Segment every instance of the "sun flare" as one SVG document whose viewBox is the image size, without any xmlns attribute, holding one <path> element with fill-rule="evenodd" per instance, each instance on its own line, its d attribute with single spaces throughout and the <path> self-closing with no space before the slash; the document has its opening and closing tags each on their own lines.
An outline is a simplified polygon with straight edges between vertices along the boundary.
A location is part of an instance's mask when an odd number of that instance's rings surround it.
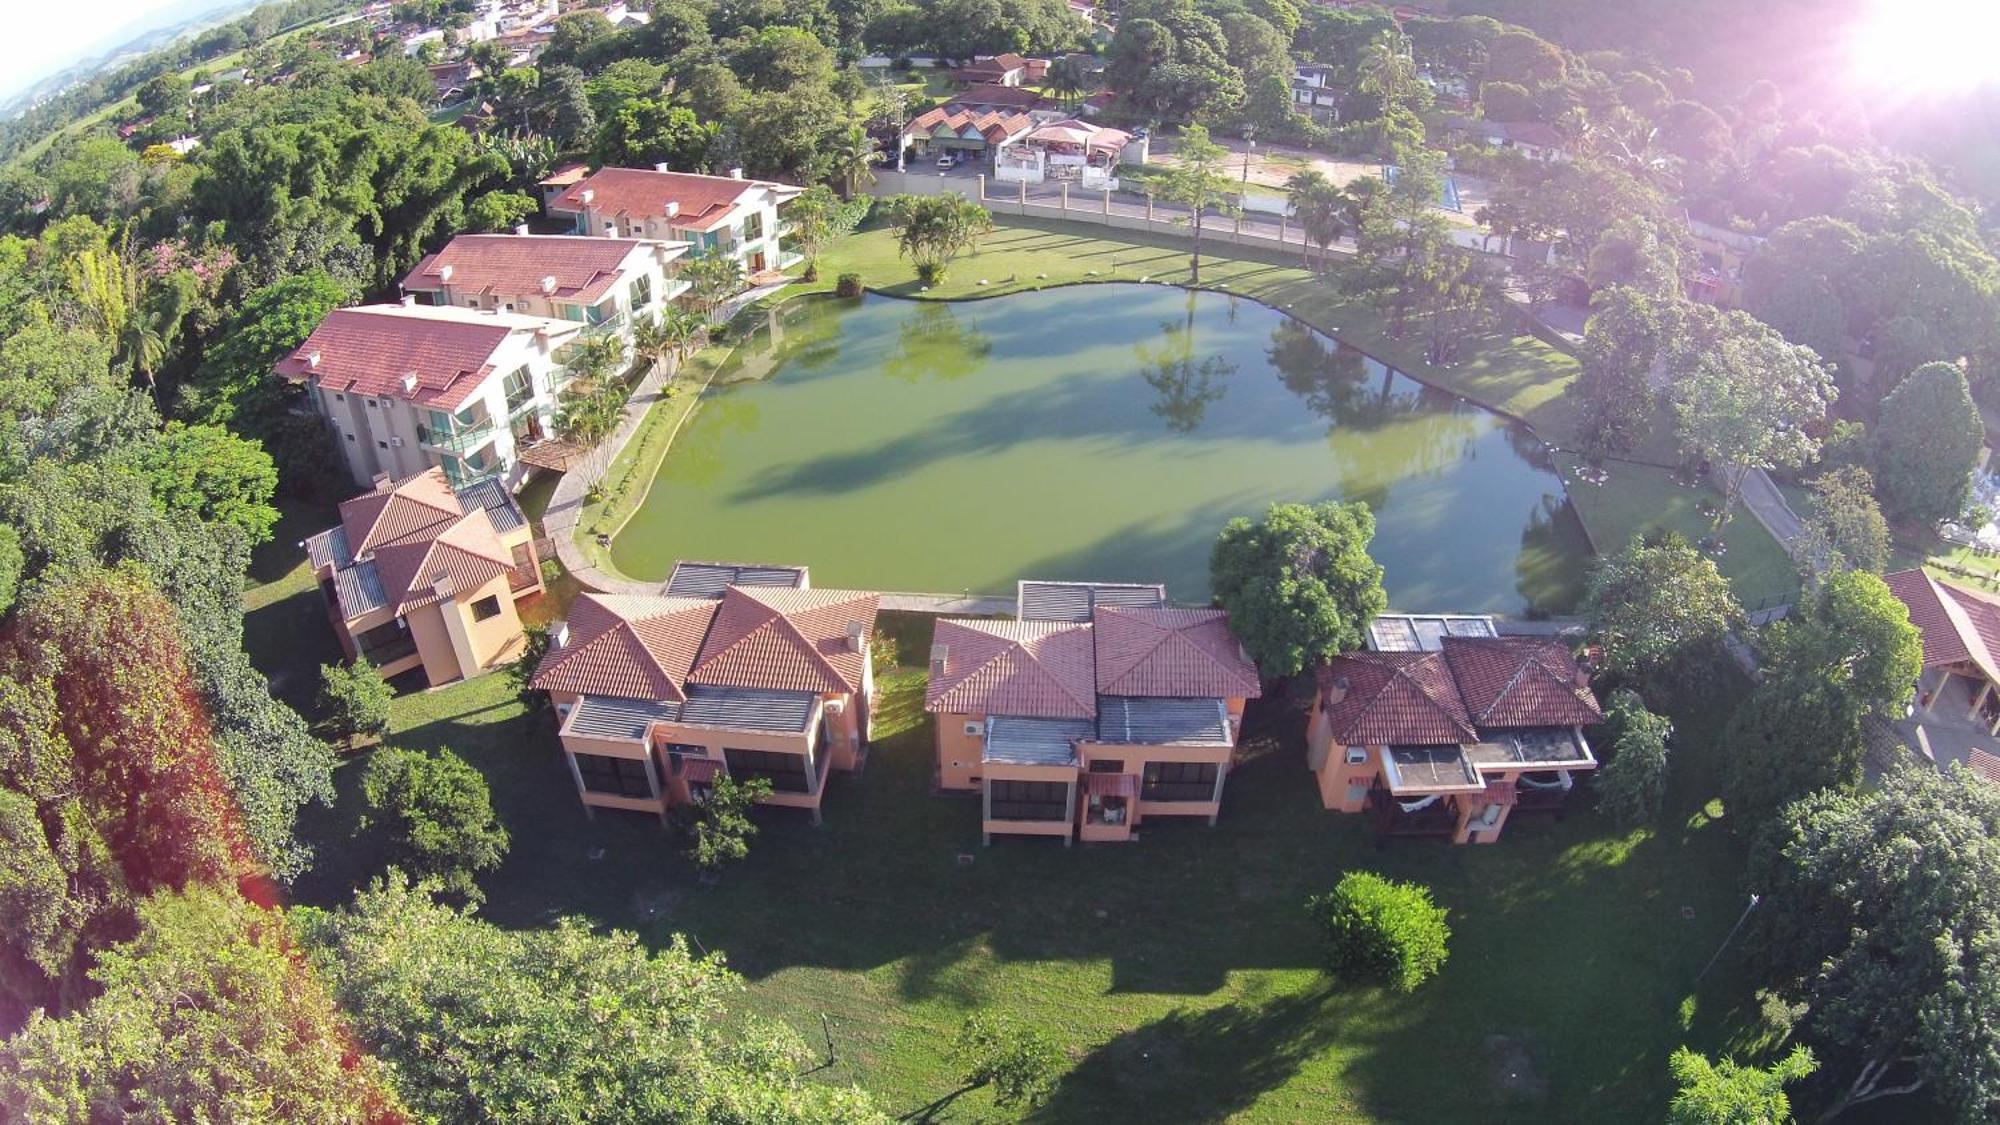
<svg viewBox="0 0 2000 1125">
<path fill-rule="evenodd" d="M 1920 5 L 1904 0 L 1870 0 L 1850 35 L 1849 50 L 1855 83 L 1867 91 L 1915 99 L 1962 93 L 2000 81 L 2000 4 L 2000 0 L 1936 0 Z"/>
</svg>

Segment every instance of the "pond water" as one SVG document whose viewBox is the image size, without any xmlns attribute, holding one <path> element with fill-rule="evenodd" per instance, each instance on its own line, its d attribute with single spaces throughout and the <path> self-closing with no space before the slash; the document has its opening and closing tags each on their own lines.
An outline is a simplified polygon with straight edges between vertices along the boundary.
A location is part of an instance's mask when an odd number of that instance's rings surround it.
<svg viewBox="0 0 2000 1125">
<path fill-rule="evenodd" d="M 1266 306 L 1246 299 L 1156 285 L 1110 284 L 1061 288 L 972 302 L 812 298 L 785 303 L 736 350 L 668 453 L 641 509 L 611 545 L 614 564 L 634 578 L 664 578 L 677 558 L 809 564 L 815 585 L 926 592 L 1011 592 L 1017 578 L 1165 581 L 1175 601 L 1206 599 L 1209 548 L 1224 522 L 1282 500 L 1365 499 L 1379 521 L 1372 554 L 1384 567 L 1392 607 L 1427 611 L 1561 611 L 1574 602 L 1588 546 L 1541 445 L 1526 428 L 1418 383 Z"/>
</svg>

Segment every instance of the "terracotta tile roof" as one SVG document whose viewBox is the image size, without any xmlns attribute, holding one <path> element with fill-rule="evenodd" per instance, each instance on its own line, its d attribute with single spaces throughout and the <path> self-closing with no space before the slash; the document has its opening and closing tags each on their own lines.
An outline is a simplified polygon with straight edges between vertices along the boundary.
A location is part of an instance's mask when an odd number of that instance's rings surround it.
<svg viewBox="0 0 2000 1125">
<path fill-rule="evenodd" d="M 1030 89 L 994 84 L 973 84 L 951 95 L 950 102 L 956 106 L 1026 110 L 1037 105 L 1043 100 L 1037 92 Z"/>
<path fill-rule="evenodd" d="M 932 674 L 927 687 L 925 709 L 934 713 L 1005 715 L 1055 719 L 1092 719 L 1097 713 L 1093 660 L 1093 629 L 1089 624 L 1040 621 L 939 619 L 934 630 L 932 659 L 944 654 L 945 666 L 941 674 Z"/>
<path fill-rule="evenodd" d="M 1911 623 L 1919 629 L 1924 647 L 1924 665 L 1930 667 L 1968 662 L 1975 664 L 1989 679 L 2000 682 L 2000 661 L 1994 657 L 2000 650 L 2000 604 L 1985 595 L 1935 580 L 1923 570 L 1909 570 L 1885 575 L 1885 582 L 1908 610 Z"/>
<path fill-rule="evenodd" d="M 668 202 L 678 203 L 678 213 L 671 221 L 672 227 L 703 232 L 725 223 L 741 198 L 755 189 L 769 189 L 788 199 L 802 189 L 775 182 L 641 169 L 606 167 L 571 185 L 548 204 L 551 211 L 579 213 L 586 207 L 603 214 L 622 215 L 632 219 L 666 219 Z M 591 197 L 587 205 L 583 199 L 587 192 Z"/>
<path fill-rule="evenodd" d="M 1478 738 L 1442 653 L 1427 652 L 1355 652 L 1334 658 L 1319 673 L 1321 688 L 1328 700 L 1327 712 L 1335 742 L 1348 746 L 1471 744 Z M 1331 697 L 1344 678 L 1346 694 L 1335 703 Z"/>
<path fill-rule="evenodd" d="M 383 545 L 406 541 L 460 518 L 465 511 L 441 469 L 433 468 L 382 488 L 351 498 L 338 506 L 350 553 L 360 555 Z"/>
<path fill-rule="evenodd" d="M 1558 641 L 1533 637 L 1470 638 L 1446 636 L 1442 641 L 1442 652 L 1469 715 L 1479 728 L 1506 728 L 1586 725 L 1602 720 L 1601 708 L 1567 647 Z"/>
<path fill-rule="evenodd" d="M 1969 750 L 1967 766 L 1973 773 L 1989 783 L 2000 784 L 2000 757 L 1982 748 L 1974 747 Z"/>
<path fill-rule="evenodd" d="M 715 600 L 585 593 L 573 605 L 567 620 L 568 642 L 546 655 L 532 678 L 533 688 L 655 701 L 685 702 L 684 682 L 719 607 Z"/>
<path fill-rule="evenodd" d="M 1258 697 L 1261 690 L 1257 672 L 1228 627 L 1228 614 L 1218 609 L 1135 608 L 1099 606 L 1094 611 L 1096 686 L 1100 694 L 1125 696 L 1216 698 Z"/>
<path fill-rule="evenodd" d="M 1023 135 L 1033 127 L 1033 119 L 1024 113 L 969 109 L 961 106 L 934 107 L 912 119 L 904 131 L 909 134 L 933 135 L 938 128 L 942 127 L 961 137 L 968 128 L 976 130 L 987 142 L 996 144 L 1005 139 Z"/>
<path fill-rule="evenodd" d="M 597 302 L 623 278 L 622 268 L 628 256 L 641 248 L 672 245 L 674 254 L 686 252 L 685 244 L 631 239 L 600 238 L 572 235 L 475 234 L 457 236 L 441 250 L 423 259 L 400 283 L 405 291 L 439 291 L 448 284 L 456 290 L 500 296 L 540 296 L 589 304 Z"/>
<path fill-rule="evenodd" d="M 440 469 L 434 468 L 341 503 L 341 525 L 307 541 L 315 568 L 331 565 L 343 609 L 350 618 L 385 607 L 400 615 L 451 593 L 474 590 L 511 569 L 513 552 L 500 541 L 500 531 L 524 525 L 506 492 L 477 482 L 462 495 L 451 488 Z M 438 589 L 439 580 L 448 581 L 443 592 Z"/>
<path fill-rule="evenodd" d="M 443 410 L 457 410 L 493 371 L 493 355 L 516 334 L 544 333 L 565 337 L 581 330 L 582 325 L 540 318 L 431 306 L 377 305 L 334 310 L 294 351 L 276 364 L 277 374 L 292 379 L 304 379 L 330 391 L 400 399 Z M 414 375 L 414 387 L 405 380 Z"/>
<path fill-rule="evenodd" d="M 849 626 L 859 625 L 864 650 L 877 612 L 878 594 L 844 590 L 730 587 L 723 594 L 711 629 L 687 678 L 689 683 L 756 689 L 836 693 L 860 691 L 868 655 L 849 643 Z"/>
<path fill-rule="evenodd" d="M 502 546 L 485 510 L 479 509 L 444 526 L 437 533 L 376 548 L 373 559 L 384 591 L 398 616 L 424 605 L 470 592 L 507 573 L 512 565 L 511 551 Z"/>
</svg>

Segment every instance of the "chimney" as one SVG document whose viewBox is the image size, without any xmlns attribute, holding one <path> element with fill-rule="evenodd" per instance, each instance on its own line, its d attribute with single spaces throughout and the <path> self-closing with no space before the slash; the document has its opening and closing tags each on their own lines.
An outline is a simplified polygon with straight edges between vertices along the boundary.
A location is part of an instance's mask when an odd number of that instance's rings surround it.
<svg viewBox="0 0 2000 1125">
<path fill-rule="evenodd" d="M 1341 704 L 1350 692 L 1350 682 L 1346 675 L 1337 675 L 1328 682 L 1325 688 L 1325 695 L 1326 703 L 1330 706 Z"/>
<path fill-rule="evenodd" d="M 604 224 L 604 237 L 615 237 L 617 233 L 616 223 L 607 220 Z"/>
<path fill-rule="evenodd" d="M 321 360 L 321 352 L 316 349 L 306 355 L 306 362 L 309 369 L 317 369 Z"/>
<path fill-rule="evenodd" d="M 932 648 L 930 658 L 930 676 L 943 676 L 947 670 L 949 653 L 949 645 L 945 643 L 936 643 Z"/>
<path fill-rule="evenodd" d="M 865 647 L 867 632 L 866 626 L 861 621 L 849 621 L 846 627 L 846 638 L 848 650 L 857 653 L 862 652 Z"/>
<path fill-rule="evenodd" d="M 552 275 L 547 275 L 542 278 L 540 284 L 541 291 L 545 294 L 553 294 L 557 288 L 557 278 Z"/>
<path fill-rule="evenodd" d="M 401 306 L 407 308 L 414 307 L 416 303 L 415 295 L 406 293 L 401 296 L 400 301 Z"/>
<path fill-rule="evenodd" d="M 524 223 L 518 225 L 514 228 L 513 233 L 518 236 L 525 236 L 529 234 L 529 226 Z"/>
<path fill-rule="evenodd" d="M 560 649 L 566 645 L 569 633 L 568 626 L 566 620 L 558 620 L 549 629 L 550 650 Z"/>
<path fill-rule="evenodd" d="M 678 217 L 680 210 L 679 202 L 675 200 L 670 200 L 665 203 L 663 208 L 665 217 L 671 219 Z"/>
<path fill-rule="evenodd" d="M 729 170 L 729 178 L 739 180 L 744 179 L 744 170 L 740 167 L 734 167 Z"/>
<path fill-rule="evenodd" d="M 671 171 L 668 162 L 661 162 L 656 162 L 654 166 L 654 170 L 659 173 L 667 173 Z"/>
<path fill-rule="evenodd" d="M 451 575 L 447 573 L 438 576 L 432 584 L 433 591 L 437 596 L 447 598 L 451 596 L 455 588 L 455 583 Z"/>
<path fill-rule="evenodd" d="M 594 198 L 594 189 L 586 188 L 580 194 L 580 201 L 586 205 L 590 204 Z"/>
<path fill-rule="evenodd" d="M 418 383 L 418 376 L 415 371 L 411 371 L 404 374 L 402 381 L 403 388 L 406 394 L 414 394 Z"/>
<path fill-rule="evenodd" d="M 379 472 L 374 474 L 371 479 L 371 485 L 374 491 L 381 492 L 392 490 L 392 479 L 389 474 Z"/>
<path fill-rule="evenodd" d="M 438 271 L 438 275 L 441 282 L 448 282 L 455 271 L 455 267 L 451 264 L 443 264 Z"/>
</svg>

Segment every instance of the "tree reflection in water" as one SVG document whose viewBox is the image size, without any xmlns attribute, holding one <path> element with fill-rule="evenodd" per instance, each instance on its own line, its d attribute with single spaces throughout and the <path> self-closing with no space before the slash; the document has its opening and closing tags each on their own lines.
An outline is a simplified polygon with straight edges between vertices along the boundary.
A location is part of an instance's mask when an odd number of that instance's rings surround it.
<svg viewBox="0 0 2000 1125">
<path fill-rule="evenodd" d="M 1222 399 L 1227 391 L 1227 381 L 1237 373 L 1239 366 L 1219 353 L 1195 359 L 1195 330 L 1196 292 L 1191 290 L 1186 293 L 1184 321 L 1161 321 L 1159 340 L 1134 345 L 1144 380 L 1159 396 L 1149 408 L 1176 433 L 1191 433 L 1199 427 L 1210 405 Z"/>
</svg>

